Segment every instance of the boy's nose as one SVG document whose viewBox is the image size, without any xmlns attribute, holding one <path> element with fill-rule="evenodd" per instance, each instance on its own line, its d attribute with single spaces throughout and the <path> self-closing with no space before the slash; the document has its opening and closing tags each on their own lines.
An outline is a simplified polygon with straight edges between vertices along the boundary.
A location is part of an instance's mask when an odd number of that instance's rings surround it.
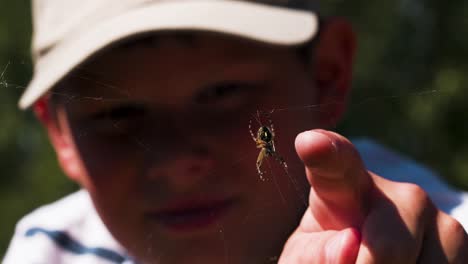
<svg viewBox="0 0 468 264">
<path fill-rule="evenodd" d="M 163 180 L 172 189 L 177 192 L 183 192 L 189 190 L 212 174 L 214 166 L 214 159 L 208 155 L 194 154 L 181 154 L 171 160 L 167 160 L 152 170 L 150 177 L 155 180 Z"/>
</svg>

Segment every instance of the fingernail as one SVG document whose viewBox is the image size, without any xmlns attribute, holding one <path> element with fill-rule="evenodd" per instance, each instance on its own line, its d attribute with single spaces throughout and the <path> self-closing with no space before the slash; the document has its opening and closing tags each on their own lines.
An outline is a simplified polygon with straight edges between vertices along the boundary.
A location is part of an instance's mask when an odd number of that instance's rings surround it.
<svg viewBox="0 0 468 264">
<path fill-rule="evenodd" d="M 323 130 L 318 130 L 311 130 L 305 131 L 300 133 L 299 136 L 302 137 L 309 142 L 317 141 L 318 140 L 322 139 L 322 140 L 326 138 L 328 141 L 329 139 L 329 138 L 326 133 L 325 134 Z"/>
<path fill-rule="evenodd" d="M 320 163 L 325 160 L 333 159 L 337 152 L 337 147 L 334 141 L 326 131 L 320 130 L 311 130 L 300 133 L 297 137 L 295 142 L 295 146 L 298 151 L 299 156 L 306 165 L 312 167 Z"/>
<path fill-rule="evenodd" d="M 328 131 L 321 129 L 315 129 L 313 130 L 312 130 L 304 132 L 305 133 L 309 133 L 307 136 L 309 141 L 318 141 L 322 140 L 323 141 L 327 141 L 332 148 L 332 150 L 335 154 L 338 150 L 338 147 L 335 141 Z"/>
<path fill-rule="evenodd" d="M 326 137 L 328 141 L 332 147 L 333 151 L 336 153 L 338 149 L 336 142 L 330 134 L 332 134 L 322 129 L 314 129 L 316 130 L 312 130 L 312 132 L 319 134 L 324 137 Z"/>
</svg>

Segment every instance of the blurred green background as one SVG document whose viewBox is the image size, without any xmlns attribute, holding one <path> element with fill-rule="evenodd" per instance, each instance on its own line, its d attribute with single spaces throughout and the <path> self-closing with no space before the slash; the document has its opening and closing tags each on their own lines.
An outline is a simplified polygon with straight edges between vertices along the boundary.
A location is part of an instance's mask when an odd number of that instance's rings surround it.
<svg viewBox="0 0 468 264">
<path fill-rule="evenodd" d="M 468 2 L 464 0 L 441 1 L 437 0 L 391 0 L 369 1 L 322 0 L 325 14 L 343 16 L 352 22 L 359 36 L 359 47 L 353 94 L 348 114 L 337 130 L 350 137 L 368 136 L 409 156 L 435 170 L 454 186 L 468 190 L 468 136 L 468 126 L 465 120 L 468 107 L 467 101 L 468 71 Z M 24 112 L 17 110 L 17 100 L 30 79 L 32 71 L 29 52 L 31 30 L 30 3 L 25 0 L 8 1 L 0 0 L 0 94 L 0 207 L 2 211 L 0 222 L 0 257 L 6 249 L 13 232 L 15 223 L 19 218 L 39 205 L 52 201 L 78 188 L 64 178 L 58 167 L 45 135 L 30 111 Z"/>
</svg>

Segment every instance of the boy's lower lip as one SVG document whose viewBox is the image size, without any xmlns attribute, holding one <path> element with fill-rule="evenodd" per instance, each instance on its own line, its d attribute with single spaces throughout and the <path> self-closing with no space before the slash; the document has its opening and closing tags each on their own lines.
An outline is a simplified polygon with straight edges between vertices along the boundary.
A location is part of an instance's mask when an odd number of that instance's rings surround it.
<svg viewBox="0 0 468 264">
<path fill-rule="evenodd" d="M 234 200 L 225 200 L 223 201 L 218 201 L 207 204 L 179 210 L 174 210 L 158 212 L 147 214 L 151 219 L 155 220 L 168 231 L 179 233 L 190 232 L 194 232 L 214 226 L 227 212 L 232 207 Z"/>
</svg>

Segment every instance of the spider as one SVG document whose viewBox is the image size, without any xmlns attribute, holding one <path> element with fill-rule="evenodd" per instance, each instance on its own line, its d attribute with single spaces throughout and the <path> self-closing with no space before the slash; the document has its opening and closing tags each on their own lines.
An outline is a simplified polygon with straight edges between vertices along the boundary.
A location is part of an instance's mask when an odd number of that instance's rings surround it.
<svg viewBox="0 0 468 264">
<path fill-rule="evenodd" d="M 275 148 L 275 141 L 274 143 L 275 136 L 275 132 L 273 123 L 270 117 L 271 111 L 270 113 L 257 111 L 257 121 L 260 125 L 256 137 L 252 130 L 252 120 L 249 121 L 249 131 L 253 140 L 256 144 L 257 148 L 261 149 L 256 162 L 256 168 L 261 180 L 265 180 L 261 168 L 263 161 L 266 157 L 271 156 L 275 158 L 281 165 L 286 172 L 288 168 L 286 163 L 282 157 L 278 154 Z M 260 119 L 260 114 L 264 115 L 268 121 L 269 125 L 267 126 L 261 124 Z"/>
</svg>

